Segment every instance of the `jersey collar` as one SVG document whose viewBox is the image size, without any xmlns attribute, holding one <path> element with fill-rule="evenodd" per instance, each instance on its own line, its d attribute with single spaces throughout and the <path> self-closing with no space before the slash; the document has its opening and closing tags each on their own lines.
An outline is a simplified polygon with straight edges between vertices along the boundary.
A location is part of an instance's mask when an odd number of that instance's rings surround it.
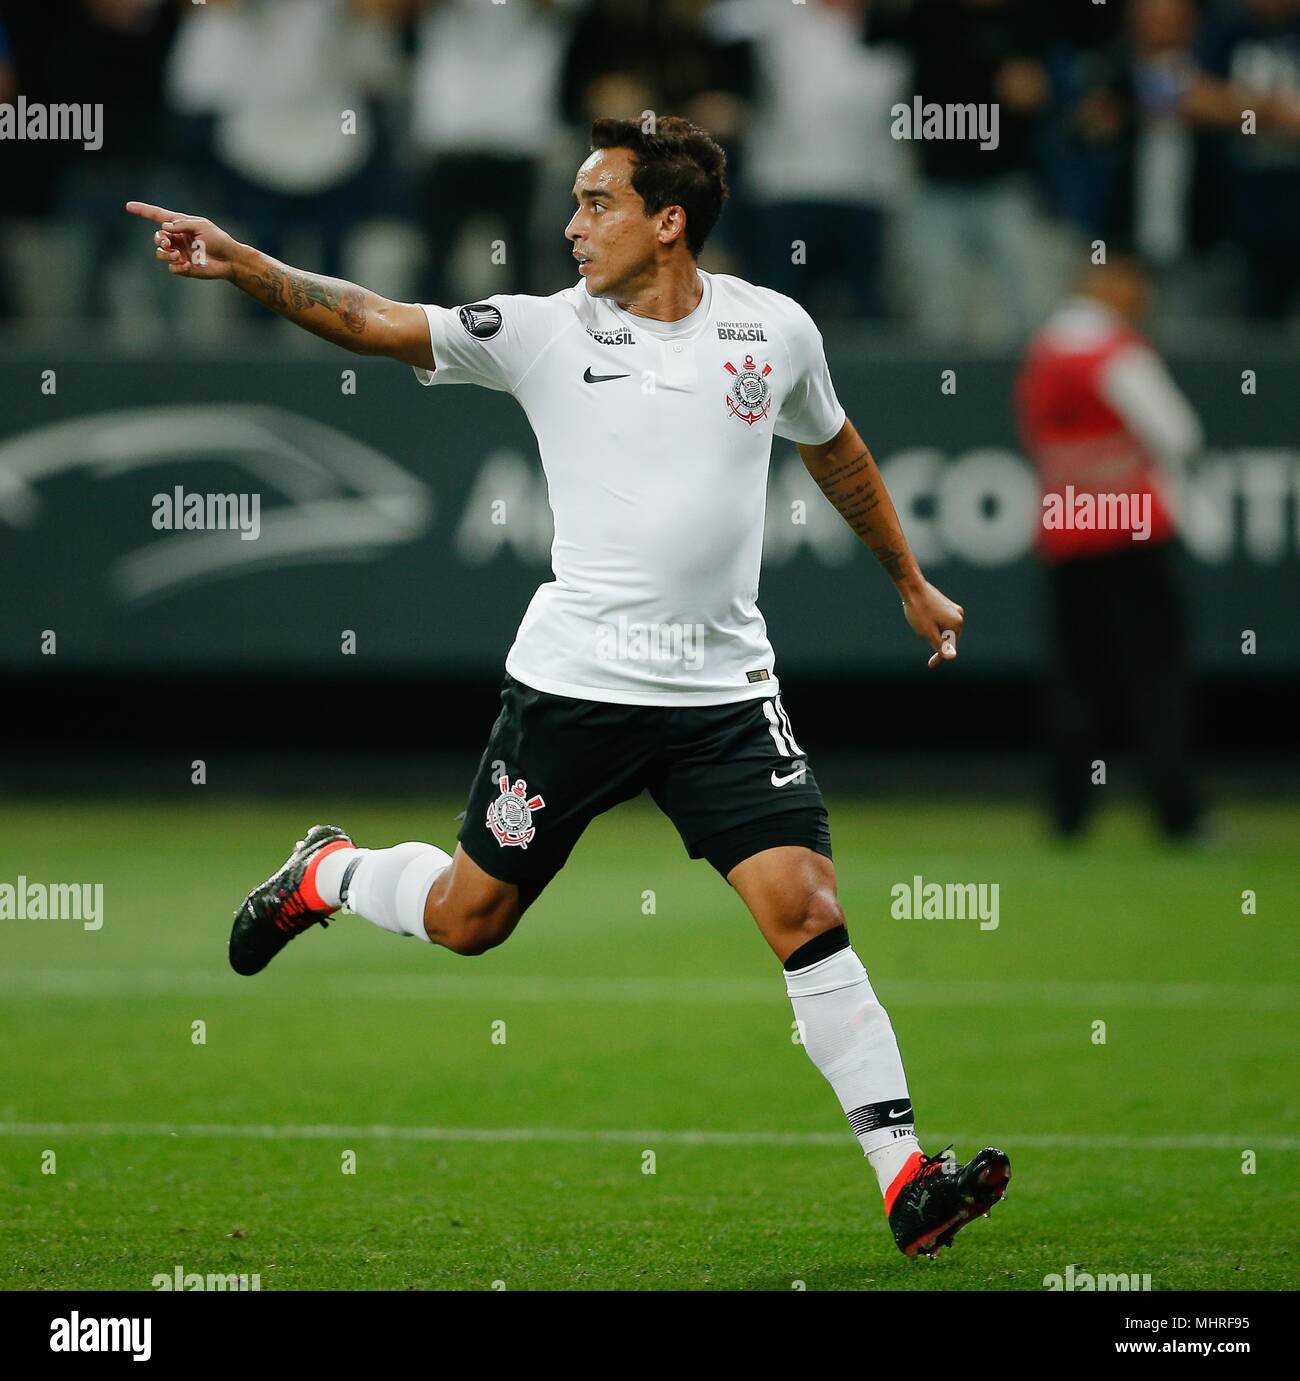
<svg viewBox="0 0 1300 1381">
<path fill-rule="evenodd" d="M 612 302 L 605 302 L 617 319 L 635 331 L 661 339 L 675 339 L 695 334 L 707 323 L 711 316 L 713 292 L 712 276 L 704 271 L 699 271 L 703 286 L 701 300 L 695 309 L 685 317 L 674 321 L 661 321 L 627 312 Z"/>
</svg>

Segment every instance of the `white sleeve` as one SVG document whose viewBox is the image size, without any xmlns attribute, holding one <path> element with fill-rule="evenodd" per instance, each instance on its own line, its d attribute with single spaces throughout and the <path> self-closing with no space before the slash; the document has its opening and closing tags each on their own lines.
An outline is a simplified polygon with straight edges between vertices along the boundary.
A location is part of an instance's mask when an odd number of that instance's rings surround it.
<svg viewBox="0 0 1300 1381">
<path fill-rule="evenodd" d="M 1204 443 L 1204 434 L 1196 414 L 1154 351 L 1143 345 L 1134 344 L 1120 351 L 1105 365 L 1099 380 L 1101 391 L 1106 400 L 1124 419 L 1131 430 L 1158 462 L 1176 471 L 1200 451 Z"/>
<path fill-rule="evenodd" d="M 469 383 L 496 390 L 512 392 L 535 361 L 552 331 L 554 318 L 553 299 L 518 295 L 499 295 L 454 309 L 419 303 L 427 319 L 435 368 L 432 372 L 412 366 L 421 385 Z"/>
<path fill-rule="evenodd" d="M 813 321 L 802 308 L 798 308 L 785 335 L 789 363 L 794 379 L 774 423 L 774 435 L 802 444 L 819 445 L 831 440 L 845 423 L 845 413 L 836 396 L 825 356 L 823 340 Z"/>
</svg>

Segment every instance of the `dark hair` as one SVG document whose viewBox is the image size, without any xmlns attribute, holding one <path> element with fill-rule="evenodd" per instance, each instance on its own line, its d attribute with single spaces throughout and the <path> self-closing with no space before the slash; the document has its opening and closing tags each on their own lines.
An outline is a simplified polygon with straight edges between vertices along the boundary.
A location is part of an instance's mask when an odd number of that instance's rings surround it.
<svg viewBox="0 0 1300 1381">
<path fill-rule="evenodd" d="M 627 148 L 636 159 L 631 186 L 642 197 L 649 215 L 678 204 L 686 213 L 685 237 L 691 255 L 697 257 L 718 219 L 728 194 L 725 152 L 706 131 L 680 116 L 654 117 L 648 133 L 640 119 L 601 118 L 592 123 L 591 149 Z"/>
</svg>

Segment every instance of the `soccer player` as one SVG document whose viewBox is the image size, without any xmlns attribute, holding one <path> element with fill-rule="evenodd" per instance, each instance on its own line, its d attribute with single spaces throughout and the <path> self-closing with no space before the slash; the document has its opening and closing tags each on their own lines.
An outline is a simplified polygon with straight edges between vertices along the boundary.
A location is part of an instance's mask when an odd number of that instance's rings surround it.
<svg viewBox="0 0 1300 1381">
<path fill-rule="evenodd" d="M 935 668 L 956 657 L 964 611 L 922 578 L 869 451 L 837 402 L 817 328 L 795 301 L 733 277 L 699 271 L 696 260 L 727 196 L 724 153 L 705 131 L 680 118 L 660 117 L 650 133 L 637 121 L 599 119 L 573 188 L 577 208 L 566 230 L 581 281 L 550 297 L 503 295 L 458 308 L 397 303 L 347 282 L 316 277 L 270 259 L 205 219 L 131 201 L 126 209 L 156 222 L 156 255 L 174 276 L 226 280 L 299 326 L 357 353 L 386 356 L 412 366 L 421 384 L 474 383 L 515 396 L 536 433 L 554 515 L 553 578 L 535 593 L 507 658 L 500 712 L 476 775 L 454 857 L 429 842 L 363 849 L 336 825 L 314 825 L 274 876 L 252 891 L 235 914 L 229 961 L 240 974 L 258 973 L 289 941 L 343 907 L 384 929 L 473 956 L 503 942 L 556 873 L 593 817 L 647 789 L 678 830 L 691 857 L 705 857 L 742 897 L 779 960 L 808 1054 L 833 1087 L 878 1181 L 895 1241 L 907 1256 L 936 1253 L 1005 1194 L 1009 1157 L 988 1147 L 964 1165 L 922 1153 L 895 1033 L 850 942 L 837 892 L 825 803 L 782 701 L 757 597 L 770 451 L 775 434 L 795 442 L 811 475 L 885 568 Z"/>
</svg>

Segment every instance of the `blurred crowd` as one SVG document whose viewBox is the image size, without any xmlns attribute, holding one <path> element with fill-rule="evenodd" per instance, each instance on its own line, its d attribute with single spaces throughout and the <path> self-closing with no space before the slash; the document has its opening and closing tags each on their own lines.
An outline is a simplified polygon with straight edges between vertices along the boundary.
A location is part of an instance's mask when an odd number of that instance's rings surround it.
<svg viewBox="0 0 1300 1381">
<path fill-rule="evenodd" d="M 180 329 L 205 310 L 219 329 L 244 330 L 262 319 L 238 303 L 199 306 L 155 270 L 147 230 L 120 210 L 129 197 L 209 216 L 271 253 L 321 272 L 358 278 L 390 296 L 451 303 L 492 292 L 553 292 L 574 278 L 562 234 L 589 121 L 598 114 L 683 113 L 710 129 L 728 149 L 733 196 L 703 262 L 789 293 L 823 318 L 883 322 L 931 339 L 1021 340 L 1061 294 L 1082 248 L 1099 238 L 1140 253 L 1155 273 L 1165 323 L 1292 323 L 1300 312 L 1300 0 L 1116 0 L 1056 5 L 1030 0 L 180 0 L 0 0 L 0 101 L 102 103 L 103 147 L 0 139 L 0 326 L 106 318 L 126 340 Z M 899 138 L 895 107 L 936 104 L 997 105 L 997 140 Z"/>
</svg>

